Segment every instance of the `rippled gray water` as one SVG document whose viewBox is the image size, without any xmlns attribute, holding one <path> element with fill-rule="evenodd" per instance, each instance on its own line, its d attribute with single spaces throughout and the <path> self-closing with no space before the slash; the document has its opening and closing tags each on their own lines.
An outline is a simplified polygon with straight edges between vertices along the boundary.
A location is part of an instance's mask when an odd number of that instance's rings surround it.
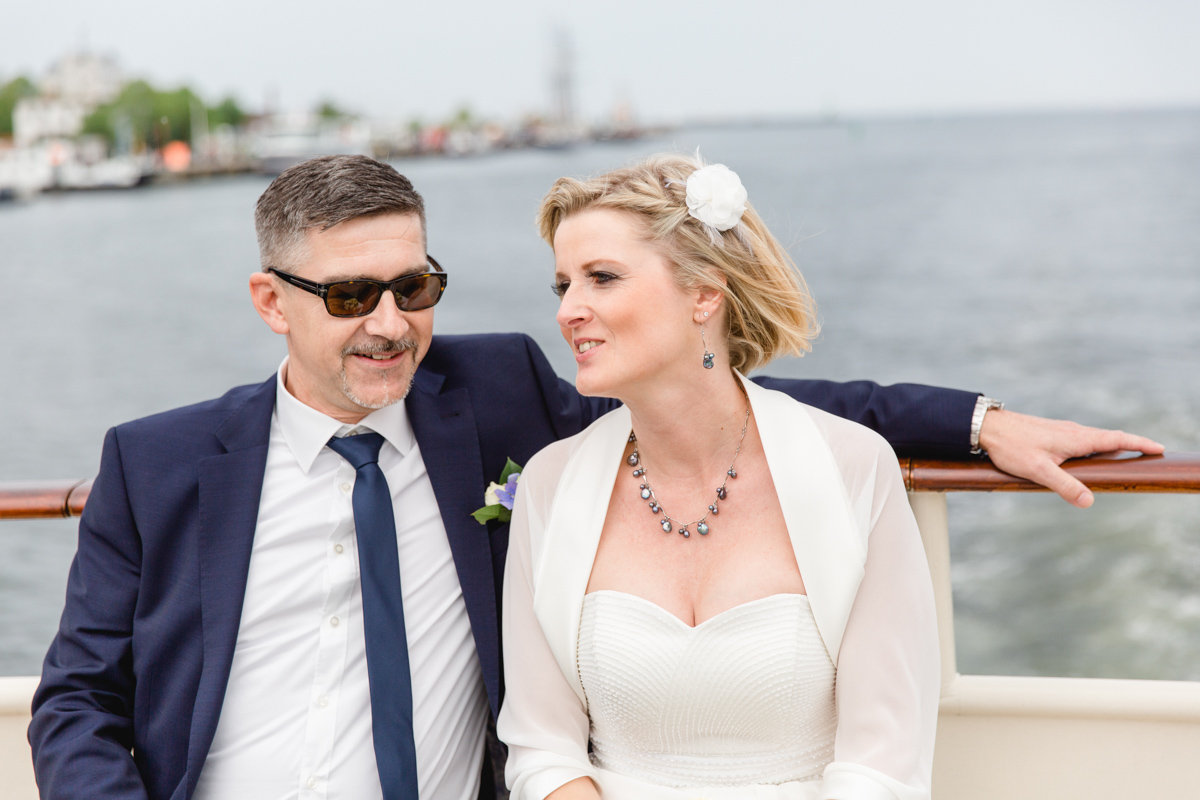
<svg viewBox="0 0 1200 800">
<path fill-rule="evenodd" d="M 771 373 L 792 376 L 926 382 L 988 392 L 1025 411 L 1143 432 L 1178 450 L 1200 451 L 1200 112 L 859 122 L 842 125 L 687 130 L 640 143 L 399 164 L 428 199 L 430 251 L 454 274 L 452 288 L 436 314 L 440 333 L 522 330 L 534 335 L 565 377 L 574 365 L 554 326 L 550 254 L 531 226 L 538 199 L 558 175 L 592 173 L 662 149 L 702 150 L 740 173 L 755 203 L 802 267 L 820 305 L 825 330 L 811 357 L 772 365 Z M 0 208 L 0 420 L 0 480 L 93 476 L 104 431 L 117 422 L 220 394 L 234 384 L 262 380 L 276 368 L 285 347 L 259 320 L 248 301 L 245 278 L 257 267 L 251 209 L 266 180 L 239 178 L 110 194 L 60 195 Z M 950 504 L 960 670 L 965 672 L 1200 679 L 1200 498 L 1183 496 L 1103 497 L 1087 512 L 1043 496 L 957 495 Z M 0 674 L 34 674 L 57 623 L 74 542 L 74 521 L 0 522 Z"/>
</svg>

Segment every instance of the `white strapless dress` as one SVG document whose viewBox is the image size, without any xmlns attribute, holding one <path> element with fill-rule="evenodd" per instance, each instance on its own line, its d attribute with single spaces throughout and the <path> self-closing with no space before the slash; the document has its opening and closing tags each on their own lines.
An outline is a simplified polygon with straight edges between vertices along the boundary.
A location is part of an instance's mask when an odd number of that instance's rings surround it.
<svg viewBox="0 0 1200 800">
<path fill-rule="evenodd" d="M 591 756 L 605 800 L 673 800 L 677 798 L 803 800 L 817 796 L 824 767 L 832 761 L 837 723 L 834 695 L 835 671 L 805 595 L 777 594 L 732 608 L 692 628 L 651 601 L 617 591 L 597 591 L 584 597 L 578 645 L 578 667 L 590 718 Z"/>
</svg>

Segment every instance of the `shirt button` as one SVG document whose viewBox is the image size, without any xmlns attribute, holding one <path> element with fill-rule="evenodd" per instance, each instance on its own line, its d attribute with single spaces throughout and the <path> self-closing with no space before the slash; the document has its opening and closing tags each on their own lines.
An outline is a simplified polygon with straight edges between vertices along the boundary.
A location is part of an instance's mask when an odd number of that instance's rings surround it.
<svg viewBox="0 0 1200 800">
<path fill-rule="evenodd" d="M 352 485 L 348 482 L 343 482 L 340 486 L 341 491 L 345 493 L 349 493 L 352 489 Z"/>
<path fill-rule="evenodd" d="M 337 616 L 332 616 L 329 623 L 331 627 L 337 627 L 340 621 Z"/>
<path fill-rule="evenodd" d="M 335 553 L 339 554 L 343 553 L 344 549 L 343 545 L 339 544 L 335 544 L 334 551 L 335 549 Z"/>
<path fill-rule="evenodd" d="M 314 777 L 309 777 L 306 782 L 307 788 L 312 789 L 316 788 L 317 783 L 317 779 Z"/>
<path fill-rule="evenodd" d="M 323 695 L 318 698 L 317 703 L 318 707 L 324 708 L 328 706 L 328 700 L 327 696 Z"/>
</svg>

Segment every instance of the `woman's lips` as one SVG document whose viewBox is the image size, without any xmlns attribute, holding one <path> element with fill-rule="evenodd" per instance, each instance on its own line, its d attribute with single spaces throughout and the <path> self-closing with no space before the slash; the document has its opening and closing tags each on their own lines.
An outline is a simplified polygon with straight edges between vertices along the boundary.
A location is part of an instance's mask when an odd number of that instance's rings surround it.
<svg viewBox="0 0 1200 800">
<path fill-rule="evenodd" d="M 578 352 L 578 347 L 579 343 L 576 343 L 573 348 L 575 351 L 575 359 L 578 363 L 582 363 L 604 346 L 604 342 L 597 340 L 585 340 L 589 342 L 594 342 L 593 346 L 583 352 Z"/>
</svg>

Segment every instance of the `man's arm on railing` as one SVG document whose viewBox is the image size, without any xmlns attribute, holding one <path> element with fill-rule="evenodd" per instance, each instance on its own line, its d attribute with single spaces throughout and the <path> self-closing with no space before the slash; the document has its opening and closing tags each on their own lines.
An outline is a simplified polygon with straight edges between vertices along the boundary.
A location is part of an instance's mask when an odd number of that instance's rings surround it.
<svg viewBox="0 0 1200 800">
<path fill-rule="evenodd" d="M 883 386 L 867 381 L 845 383 L 755 378 L 760 385 L 786 393 L 798 400 L 868 426 L 881 434 L 900 455 L 961 459 L 969 457 L 971 422 L 978 394 L 915 384 Z M 990 410 L 984 415 L 978 442 L 999 469 L 1049 488 L 1076 507 L 1087 508 L 1095 500 L 1090 490 L 1059 467 L 1067 459 L 1120 450 L 1139 451 L 1148 455 L 1162 454 L 1164 446 L 1147 438 L 1123 432 L 1086 427 L 1073 422 L 1036 417 L 1005 410 Z"/>
<path fill-rule="evenodd" d="M 979 441 L 995 466 L 1004 472 L 1027 479 L 1051 489 L 1068 502 L 1080 508 L 1089 508 L 1094 501 L 1094 495 L 1084 484 L 1061 468 L 1064 461 L 1077 457 L 1122 450 L 1139 451 L 1150 456 L 1164 453 L 1164 446 L 1147 438 L 1119 431 L 1091 428 L 1068 421 L 1047 419 L 1004 410 L 991 410 L 984 416 Z"/>
<path fill-rule="evenodd" d="M 80 522 L 78 550 L 69 574 L 66 603 L 59 629 L 45 660 L 41 684 L 35 694 L 29 736 L 41 798 L 120 798 L 124 800 L 142 800 L 147 794 L 132 756 L 135 683 L 132 668 L 132 628 L 141 575 L 141 544 L 129 506 L 116 432 L 110 429 L 105 441 L 100 470 Z"/>
</svg>

